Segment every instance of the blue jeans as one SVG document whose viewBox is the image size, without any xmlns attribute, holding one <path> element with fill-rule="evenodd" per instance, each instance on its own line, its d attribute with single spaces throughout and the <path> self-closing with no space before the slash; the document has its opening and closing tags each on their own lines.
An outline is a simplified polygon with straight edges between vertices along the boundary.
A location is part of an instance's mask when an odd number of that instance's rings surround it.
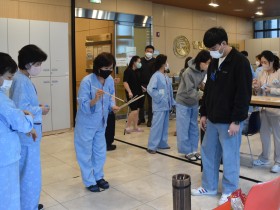
<svg viewBox="0 0 280 210">
<path fill-rule="evenodd" d="M 188 154 L 194 152 L 196 152 L 198 149 L 199 134 L 198 123 L 197 118 L 198 120 L 198 105 L 190 106 L 185 106 L 177 103 L 176 106 L 176 121 L 177 143 L 178 151 L 179 153 Z"/>
<path fill-rule="evenodd" d="M 169 117 L 169 111 L 157 111 L 153 112 L 152 124 L 149 137 L 148 144 L 148 149 L 155 150 L 159 148 L 165 148 L 169 146 L 167 142 L 168 138 Z"/>
<path fill-rule="evenodd" d="M 241 135 L 243 124 L 243 122 L 240 123 L 240 128 L 239 133 L 233 136 L 229 136 L 228 132 L 229 124 L 213 123 L 209 120 L 207 120 L 207 127 L 201 148 L 201 153 L 203 164 L 202 183 L 202 187 L 208 190 L 213 191 L 218 191 L 219 169 L 221 158 L 223 158 L 223 168 L 222 189 L 222 193 L 227 194 L 231 193 L 237 189 L 238 189 L 239 178 L 240 168 L 240 153 Z"/>
</svg>

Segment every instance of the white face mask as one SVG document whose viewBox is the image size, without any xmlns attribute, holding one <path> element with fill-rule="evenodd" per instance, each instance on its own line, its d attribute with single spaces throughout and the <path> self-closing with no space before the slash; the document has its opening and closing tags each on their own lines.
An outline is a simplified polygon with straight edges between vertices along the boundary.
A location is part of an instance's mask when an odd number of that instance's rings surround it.
<svg viewBox="0 0 280 210">
<path fill-rule="evenodd" d="M 151 59 L 153 55 L 152 53 L 148 52 L 145 53 L 146 58 Z"/>
<path fill-rule="evenodd" d="M 166 72 L 169 68 L 169 64 L 167 63 L 166 63 L 165 70 Z"/>
<path fill-rule="evenodd" d="M 1 88 L 3 90 L 8 91 L 11 87 L 13 80 L 4 80 L 2 85 Z"/>
<path fill-rule="evenodd" d="M 210 54 L 213 58 L 218 59 L 222 57 L 224 52 L 224 48 L 222 53 L 219 52 L 219 51 L 222 45 L 221 45 L 219 49 L 219 50 L 214 51 L 210 51 Z"/>
<path fill-rule="evenodd" d="M 259 66 L 261 64 L 259 63 L 261 62 L 257 61 L 255 62 L 256 66 Z"/>
<path fill-rule="evenodd" d="M 139 62 L 136 63 L 136 68 L 139 69 L 142 67 L 142 64 Z"/>
<path fill-rule="evenodd" d="M 270 66 L 266 64 L 263 64 L 262 66 L 263 70 L 267 71 L 270 70 Z"/>
<path fill-rule="evenodd" d="M 30 66 L 32 67 L 28 70 L 26 71 L 32 76 L 36 76 L 40 73 L 42 69 L 41 66 L 35 66 L 37 67 L 33 66 Z"/>
</svg>

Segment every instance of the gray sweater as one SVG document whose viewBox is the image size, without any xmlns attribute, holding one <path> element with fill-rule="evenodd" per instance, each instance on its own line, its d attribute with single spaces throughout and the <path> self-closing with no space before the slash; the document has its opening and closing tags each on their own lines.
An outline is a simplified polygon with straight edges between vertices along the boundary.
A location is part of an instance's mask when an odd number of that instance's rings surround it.
<svg viewBox="0 0 280 210">
<path fill-rule="evenodd" d="M 189 67 L 185 70 L 182 76 L 178 89 L 176 96 L 176 102 L 182 105 L 187 106 L 192 106 L 198 104 L 199 98 L 198 88 L 201 83 L 206 75 L 206 71 L 203 71 L 196 69 L 194 64 L 193 63 L 194 59 L 193 59 L 188 62 Z"/>
</svg>

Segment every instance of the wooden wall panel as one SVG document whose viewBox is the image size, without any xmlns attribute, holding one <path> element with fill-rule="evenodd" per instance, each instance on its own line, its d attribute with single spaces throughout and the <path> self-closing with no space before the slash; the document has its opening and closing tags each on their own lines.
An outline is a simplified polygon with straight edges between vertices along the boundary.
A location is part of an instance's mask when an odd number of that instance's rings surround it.
<svg viewBox="0 0 280 210">
<path fill-rule="evenodd" d="M 41 20 L 59 22 L 66 22 L 70 23 L 71 22 L 71 18 L 70 7 L 51 5 L 47 4 L 43 4 L 24 2 L 19 2 L 19 17 L 20 19 Z"/>
<path fill-rule="evenodd" d="M 70 7 L 71 5 L 71 1 L 69 0 L 18 0 L 16 1 L 23 2 L 36 3 L 40 4 L 51 5 L 63 6 L 67 6 Z"/>
<path fill-rule="evenodd" d="M 18 1 L 2 0 L 0 0 L 0 17 L 11 18 L 18 18 Z"/>
</svg>

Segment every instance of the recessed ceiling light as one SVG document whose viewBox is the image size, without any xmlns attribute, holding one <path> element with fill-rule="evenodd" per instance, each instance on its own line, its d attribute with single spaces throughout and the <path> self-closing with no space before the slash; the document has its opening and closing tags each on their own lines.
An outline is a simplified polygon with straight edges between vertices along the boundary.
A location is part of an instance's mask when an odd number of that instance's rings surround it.
<svg viewBox="0 0 280 210">
<path fill-rule="evenodd" d="M 217 0 L 211 0 L 211 3 L 210 1 L 209 6 L 216 7 L 220 6 L 219 5 L 216 1 Z"/>
<path fill-rule="evenodd" d="M 254 2 L 254 0 L 247 0 L 250 2 Z"/>
<path fill-rule="evenodd" d="M 263 15 L 263 12 L 262 11 L 258 11 L 254 14 L 261 16 Z"/>
</svg>

